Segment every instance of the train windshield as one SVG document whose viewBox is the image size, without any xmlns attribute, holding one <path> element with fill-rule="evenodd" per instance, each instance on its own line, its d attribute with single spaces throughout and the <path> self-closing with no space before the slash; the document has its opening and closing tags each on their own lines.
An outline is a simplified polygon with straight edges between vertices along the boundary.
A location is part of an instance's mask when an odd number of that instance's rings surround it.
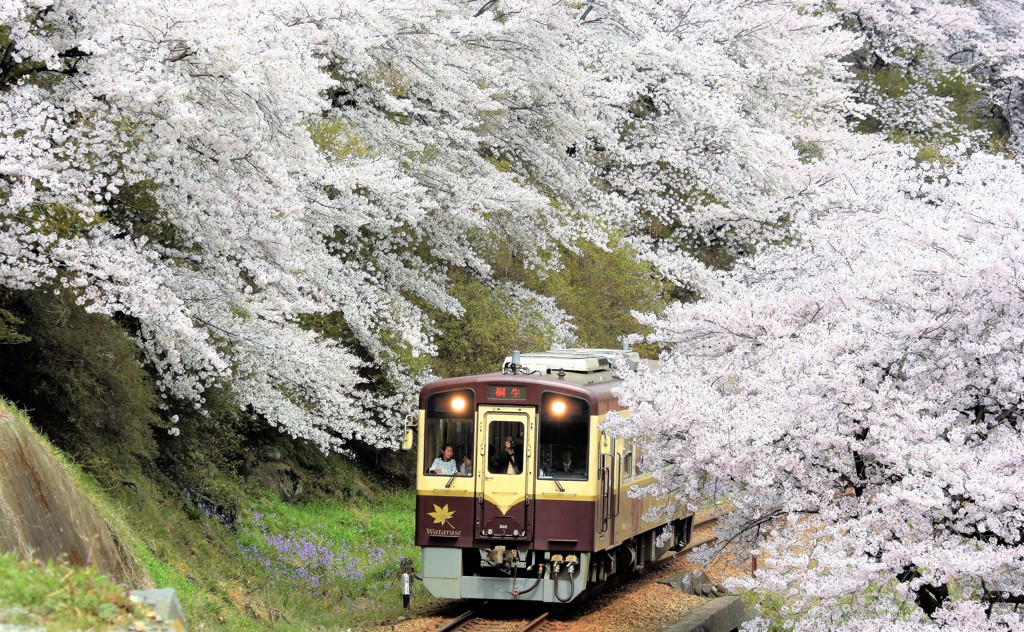
<svg viewBox="0 0 1024 632">
<path fill-rule="evenodd" d="M 427 406 L 422 449 L 425 474 L 442 476 L 463 475 L 472 475 L 473 466 L 472 451 L 474 436 L 474 422 L 475 404 L 472 390 L 462 390 L 436 394 L 429 399 Z"/>
<path fill-rule="evenodd" d="M 520 422 L 504 420 L 495 420 L 490 423 L 488 430 L 489 443 L 488 456 L 488 472 L 494 474 L 520 475 L 524 470 L 523 452 L 525 425 Z"/>
<path fill-rule="evenodd" d="M 590 423 L 588 404 L 583 400 L 554 393 L 545 393 L 542 398 L 538 436 L 539 460 L 538 478 L 547 479 L 556 478 L 560 480 L 586 480 L 588 476 Z"/>
</svg>

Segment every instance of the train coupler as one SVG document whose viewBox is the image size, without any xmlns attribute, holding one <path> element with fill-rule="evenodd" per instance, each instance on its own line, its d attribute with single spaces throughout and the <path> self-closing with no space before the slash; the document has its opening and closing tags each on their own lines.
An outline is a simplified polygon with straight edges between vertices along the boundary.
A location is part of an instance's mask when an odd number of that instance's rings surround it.
<svg viewBox="0 0 1024 632">
<path fill-rule="evenodd" d="M 481 564 L 495 568 L 511 568 L 524 569 L 528 568 L 533 565 L 528 563 L 530 551 L 523 551 L 515 549 L 508 549 L 503 545 L 498 545 L 491 549 L 479 549 L 481 560 Z"/>
</svg>

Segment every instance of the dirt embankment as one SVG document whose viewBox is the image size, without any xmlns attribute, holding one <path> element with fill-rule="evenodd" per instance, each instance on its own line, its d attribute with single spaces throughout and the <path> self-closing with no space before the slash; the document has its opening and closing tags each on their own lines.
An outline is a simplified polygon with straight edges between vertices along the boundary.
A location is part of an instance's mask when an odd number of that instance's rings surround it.
<svg viewBox="0 0 1024 632">
<path fill-rule="evenodd" d="M 43 560 L 64 556 L 73 564 L 94 566 L 118 581 L 136 588 L 149 588 L 152 584 L 138 562 L 119 540 L 106 521 L 77 487 L 63 465 L 22 416 L 14 412 L 7 403 L 0 401 L 0 550 L 19 552 L 23 557 Z"/>
</svg>

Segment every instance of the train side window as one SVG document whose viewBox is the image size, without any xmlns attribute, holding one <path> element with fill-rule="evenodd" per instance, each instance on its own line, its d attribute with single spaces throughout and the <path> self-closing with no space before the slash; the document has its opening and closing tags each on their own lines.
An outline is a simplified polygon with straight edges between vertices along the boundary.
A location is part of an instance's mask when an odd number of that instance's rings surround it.
<svg viewBox="0 0 1024 632">
<path fill-rule="evenodd" d="M 460 471 L 460 466 L 467 456 L 471 457 L 474 443 L 474 417 L 475 405 L 472 391 L 455 391 L 433 395 L 428 402 L 427 407 L 422 445 L 423 453 L 424 473 L 428 475 L 448 476 L 469 471 L 464 466 Z"/>
<path fill-rule="evenodd" d="M 589 406 L 584 400 L 555 393 L 543 393 L 539 418 L 539 458 L 538 479 L 576 480 L 587 480 L 589 468 L 590 425 Z"/>
<path fill-rule="evenodd" d="M 635 474 L 634 467 L 634 445 L 632 441 L 627 440 L 624 446 L 622 475 L 623 479 L 629 479 L 633 478 Z"/>
</svg>

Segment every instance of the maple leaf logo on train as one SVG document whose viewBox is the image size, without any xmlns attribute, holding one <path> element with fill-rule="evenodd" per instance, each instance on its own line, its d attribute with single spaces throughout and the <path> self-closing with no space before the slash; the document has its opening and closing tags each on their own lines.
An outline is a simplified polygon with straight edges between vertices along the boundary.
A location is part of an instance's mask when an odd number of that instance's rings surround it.
<svg viewBox="0 0 1024 632">
<path fill-rule="evenodd" d="M 450 528 L 455 528 L 449 521 L 454 515 L 455 511 L 450 511 L 447 504 L 442 508 L 435 504 L 434 505 L 435 512 L 428 512 L 428 515 L 434 519 L 434 524 L 441 524 L 442 526 L 446 525 Z"/>
</svg>

